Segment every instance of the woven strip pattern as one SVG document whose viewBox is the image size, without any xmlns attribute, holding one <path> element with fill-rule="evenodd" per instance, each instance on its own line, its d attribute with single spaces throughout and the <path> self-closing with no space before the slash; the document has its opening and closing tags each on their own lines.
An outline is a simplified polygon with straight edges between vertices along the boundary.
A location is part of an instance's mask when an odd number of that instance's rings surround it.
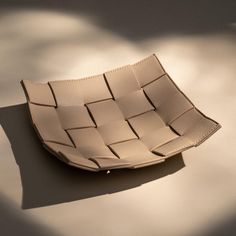
<svg viewBox="0 0 236 236">
<path fill-rule="evenodd" d="M 204 141 L 220 128 L 219 124 L 201 113 L 183 93 L 177 86 L 166 72 L 158 59 L 154 54 L 139 62 L 113 70 L 100 75 L 82 79 L 59 81 L 51 81 L 47 83 L 37 83 L 27 80 L 21 81 L 26 95 L 32 123 L 44 146 L 61 160 L 73 166 L 92 171 L 107 170 L 119 168 L 137 168 L 159 163 L 176 154 L 198 145 Z"/>
</svg>

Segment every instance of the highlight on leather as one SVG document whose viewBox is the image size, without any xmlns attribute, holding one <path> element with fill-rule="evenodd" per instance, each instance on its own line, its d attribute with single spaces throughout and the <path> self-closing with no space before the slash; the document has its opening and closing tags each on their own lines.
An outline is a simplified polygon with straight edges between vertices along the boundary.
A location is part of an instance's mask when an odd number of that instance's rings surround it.
<svg viewBox="0 0 236 236">
<path fill-rule="evenodd" d="M 141 61 L 92 77 L 81 79 L 58 81 L 51 81 L 47 83 L 37 83 L 27 80 L 21 80 L 26 95 L 31 121 L 44 147 L 61 160 L 72 166 L 91 171 L 109 170 L 120 168 L 137 168 L 157 164 L 174 155 L 192 147 L 196 147 L 208 138 L 221 127 L 217 122 L 209 118 L 199 111 L 177 86 L 166 72 L 157 57 L 153 54 Z"/>
</svg>

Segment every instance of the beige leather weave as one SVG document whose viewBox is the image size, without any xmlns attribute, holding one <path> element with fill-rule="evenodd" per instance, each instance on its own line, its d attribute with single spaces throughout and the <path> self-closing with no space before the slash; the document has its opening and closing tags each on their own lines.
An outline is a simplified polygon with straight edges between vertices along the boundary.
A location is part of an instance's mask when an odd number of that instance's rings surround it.
<svg viewBox="0 0 236 236">
<path fill-rule="evenodd" d="M 155 55 L 151 55 L 138 63 L 126 66 L 92 77 L 81 79 L 62 81 L 54 81 L 46 83 L 36 83 L 26 80 L 21 81 L 26 95 L 32 123 L 44 146 L 61 160 L 73 166 L 92 171 L 107 170 L 121 168 L 137 168 L 159 163 L 176 154 L 198 145 L 204 141 L 221 127 L 218 123 L 202 114 L 180 90 L 166 72 Z"/>
</svg>

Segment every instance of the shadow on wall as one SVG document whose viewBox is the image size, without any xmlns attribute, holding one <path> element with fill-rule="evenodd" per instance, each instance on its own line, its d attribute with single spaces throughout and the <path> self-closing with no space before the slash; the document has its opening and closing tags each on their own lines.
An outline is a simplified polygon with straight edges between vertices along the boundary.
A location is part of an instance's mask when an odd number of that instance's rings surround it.
<svg viewBox="0 0 236 236">
<path fill-rule="evenodd" d="M 22 235 L 27 236 L 31 235 L 38 236 L 49 236 L 47 235 L 54 236 L 60 236 L 61 234 L 50 229 L 46 226 L 41 224 L 32 218 L 32 216 L 27 215 L 16 207 L 14 203 L 1 194 L 0 197 L 0 229 L 1 235 L 6 236 Z"/>
<path fill-rule="evenodd" d="M 67 1 L 45 0 L 38 1 L 30 0 L 23 0 L 19 1 L 15 0 L 2 0 L 0 5 L 4 8 L 42 9 L 62 11 L 80 15 L 80 14 L 84 15 L 98 25 L 123 36 L 133 40 L 141 40 L 156 35 L 166 34 L 185 33 L 185 34 L 217 32 L 227 30 L 234 30 L 228 25 L 235 23 L 236 19 L 235 9 L 236 7 L 236 0 L 227 0 L 223 1 L 217 0 L 205 0 L 191 1 L 181 0 L 177 1 L 167 0 L 160 0 L 138 1 L 134 0 L 126 1 L 118 1 L 114 2 L 109 0 L 101 0 L 95 4 L 94 0 L 72 0 L 68 3 Z"/>
<path fill-rule="evenodd" d="M 192 234 L 189 235 L 192 236 L 235 236 L 236 234 L 236 213 L 235 213 L 225 217 L 219 221 L 214 223 L 215 224 L 210 225 L 206 228 L 204 230 L 200 230 L 200 232 Z"/>
<path fill-rule="evenodd" d="M 114 170 L 108 175 L 104 172 L 93 173 L 68 166 L 57 159 L 43 148 L 31 125 L 28 117 L 26 104 L 22 104 L 3 108 L 0 108 L 0 122 L 11 144 L 14 156 L 20 170 L 23 192 L 22 208 L 25 209 L 38 207 L 77 200 L 120 191 L 136 187 L 147 182 L 154 180 L 175 172 L 179 170 L 185 166 L 183 160 L 182 155 L 180 154 L 160 164 L 136 170 Z"/>
</svg>

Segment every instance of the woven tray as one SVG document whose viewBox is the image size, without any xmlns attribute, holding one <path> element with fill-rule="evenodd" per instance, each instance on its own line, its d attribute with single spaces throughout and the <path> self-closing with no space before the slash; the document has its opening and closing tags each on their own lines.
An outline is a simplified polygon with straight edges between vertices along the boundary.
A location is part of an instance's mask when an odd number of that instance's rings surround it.
<svg viewBox="0 0 236 236">
<path fill-rule="evenodd" d="M 157 164 L 174 155 L 193 147 L 197 146 L 208 138 L 221 127 L 218 123 L 202 114 L 180 90 L 166 72 L 154 54 L 137 63 L 125 66 L 96 76 L 82 79 L 58 81 L 51 81 L 47 83 L 37 83 L 27 80 L 21 81 L 27 98 L 31 121 L 44 147 L 65 163 L 80 168 L 93 171 L 107 170 L 121 168 L 137 168 Z"/>
</svg>

